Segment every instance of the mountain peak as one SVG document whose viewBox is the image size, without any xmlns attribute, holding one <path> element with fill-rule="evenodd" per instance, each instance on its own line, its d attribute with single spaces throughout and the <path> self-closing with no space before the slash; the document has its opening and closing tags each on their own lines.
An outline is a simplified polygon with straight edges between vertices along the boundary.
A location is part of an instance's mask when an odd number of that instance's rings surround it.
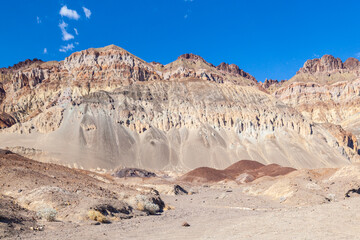
<svg viewBox="0 0 360 240">
<path fill-rule="evenodd" d="M 351 70 L 356 69 L 358 69 L 360 66 L 360 61 L 358 59 L 351 57 L 347 59 L 344 63 L 344 67 Z"/>
<path fill-rule="evenodd" d="M 183 54 L 178 57 L 178 61 L 179 59 L 194 60 L 200 60 L 205 62 L 205 61 L 201 56 L 191 53 L 185 53 L 187 54 Z"/>
<path fill-rule="evenodd" d="M 310 59 L 312 60 L 307 60 L 304 64 L 304 66 L 298 71 L 298 75 L 300 73 L 308 73 L 325 72 L 329 72 L 334 70 L 343 69 L 344 69 L 344 65 L 341 59 L 339 58 L 335 58 L 334 56 L 330 55 L 325 55 L 320 58 Z"/>
<path fill-rule="evenodd" d="M 120 47 L 113 44 L 103 47 L 99 48 L 95 48 L 95 50 L 100 51 L 98 52 L 112 50 L 117 50 L 121 51 L 124 50 L 124 49 Z"/>
<path fill-rule="evenodd" d="M 10 66 L 7 68 L 1 68 L 4 70 L 17 70 L 24 67 L 27 67 L 35 63 L 42 63 L 44 62 L 40 59 L 34 58 L 35 59 L 30 60 L 32 59 L 27 59 L 23 61 L 20 61 L 20 62 L 13 65 L 14 66 Z"/>
</svg>

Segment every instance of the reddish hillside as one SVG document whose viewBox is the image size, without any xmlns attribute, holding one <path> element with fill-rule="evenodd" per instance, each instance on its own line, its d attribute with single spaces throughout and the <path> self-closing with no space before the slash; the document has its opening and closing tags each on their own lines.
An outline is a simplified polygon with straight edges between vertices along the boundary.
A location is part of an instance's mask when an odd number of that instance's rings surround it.
<svg viewBox="0 0 360 240">
<path fill-rule="evenodd" d="M 251 176 L 247 182 L 252 181 L 258 178 L 265 176 L 269 176 L 273 177 L 281 175 L 285 175 L 297 169 L 287 167 L 283 167 L 279 165 L 275 164 L 265 165 L 261 163 L 255 161 L 247 160 L 242 160 L 235 163 L 227 168 L 223 170 L 219 170 L 207 167 L 203 167 L 197 168 L 187 173 L 179 178 L 179 180 L 189 182 L 203 182 L 201 183 L 210 182 L 219 182 L 225 180 L 233 180 L 237 181 L 237 177 L 242 174 L 246 173 L 247 175 Z"/>
<path fill-rule="evenodd" d="M 223 173 L 225 172 L 223 170 L 219 170 L 207 167 L 202 167 L 194 169 L 181 177 L 180 176 L 180 180 L 190 182 L 218 182 L 223 180 L 227 178 L 227 175 Z"/>
</svg>

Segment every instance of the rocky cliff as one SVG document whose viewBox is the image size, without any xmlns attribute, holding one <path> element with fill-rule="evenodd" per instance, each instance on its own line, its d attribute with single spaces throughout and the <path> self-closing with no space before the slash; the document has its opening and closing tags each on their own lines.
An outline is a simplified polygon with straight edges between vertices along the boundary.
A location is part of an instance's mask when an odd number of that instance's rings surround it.
<svg viewBox="0 0 360 240">
<path fill-rule="evenodd" d="M 61 62 L 49 62 L 20 66 L 18 69 L 2 73 L 3 93 L 0 108 L 2 112 L 13 119 L 0 133 L 0 147 L 11 147 L 15 149 L 36 149 L 36 158 L 43 161 L 53 161 L 78 167 L 90 168 L 143 167 L 153 169 L 190 169 L 203 166 L 223 168 L 241 159 L 251 159 L 266 163 L 278 163 L 285 166 L 302 167 L 316 167 L 346 164 L 358 160 L 356 138 L 341 128 L 332 128 L 324 124 L 316 124 L 294 108 L 289 106 L 266 92 L 256 79 L 236 66 L 223 63 L 216 67 L 199 56 L 192 54 L 182 55 L 175 61 L 166 65 L 155 63 L 148 63 L 120 48 L 112 45 L 103 48 L 86 50 L 74 53 Z M 348 143 L 350 138 L 354 144 Z"/>
<path fill-rule="evenodd" d="M 288 105 L 294 107 L 308 119 L 318 123 L 331 123 L 336 125 L 340 125 L 360 138 L 360 113 L 360 64 L 358 59 L 350 58 L 343 62 L 339 59 L 329 55 L 326 55 L 319 59 L 308 60 L 295 76 L 276 90 L 273 95 Z"/>
</svg>

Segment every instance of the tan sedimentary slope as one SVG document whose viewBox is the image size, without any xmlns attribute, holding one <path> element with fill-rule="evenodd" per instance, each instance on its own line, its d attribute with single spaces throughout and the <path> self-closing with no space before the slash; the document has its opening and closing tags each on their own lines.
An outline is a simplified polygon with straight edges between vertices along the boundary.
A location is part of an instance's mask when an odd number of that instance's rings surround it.
<svg viewBox="0 0 360 240">
<path fill-rule="evenodd" d="M 360 168 L 359 164 L 354 164 L 338 168 L 310 169 L 304 169 L 292 172 L 284 176 L 280 176 L 273 178 L 265 177 L 257 179 L 244 188 L 244 192 L 251 195 L 264 195 L 281 201 L 281 202 L 298 205 L 304 205 L 333 202 L 342 200 L 353 196 L 357 196 L 360 192 L 359 175 L 360 177 Z"/>
<path fill-rule="evenodd" d="M 3 129 L 0 134 L 0 147 L 11 147 L 21 153 L 31 153 L 35 159 L 46 161 L 54 161 L 86 168 L 114 168 L 121 166 L 155 169 L 191 169 L 203 166 L 224 168 L 241 159 L 251 159 L 266 163 L 276 163 L 297 168 L 306 167 L 319 167 L 346 164 L 357 159 L 354 153 L 356 146 L 351 149 L 343 139 L 338 137 L 328 130 L 326 126 L 314 125 L 293 108 L 287 106 L 264 91 L 254 78 L 234 65 L 221 64 L 217 68 L 198 56 L 191 54 L 184 55 L 174 62 L 164 66 L 160 64 L 145 62 L 115 45 L 99 49 L 91 49 L 75 53 L 61 62 L 39 63 L 22 66 L 18 69 L 8 69 L 2 74 L 4 94 L 0 108 L 18 122 L 9 128 Z M 13 148 L 20 145 L 26 148 Z"/>
<path fill-rule="evenodd" d="M 329 55 L 326 55 L 319 59 L 308 60 L 293 78 L 283 84 L 274 92 L 274 96 L 290 106 L 294 107 L 306 117 L 311 120 L 318 123 L 331 123 L 340 125 L 358 137 L 360 132 L 360 65 L 359 60 L 352 58 L 347 59 L 344 63 L 339 59 Z"/>
</svg>

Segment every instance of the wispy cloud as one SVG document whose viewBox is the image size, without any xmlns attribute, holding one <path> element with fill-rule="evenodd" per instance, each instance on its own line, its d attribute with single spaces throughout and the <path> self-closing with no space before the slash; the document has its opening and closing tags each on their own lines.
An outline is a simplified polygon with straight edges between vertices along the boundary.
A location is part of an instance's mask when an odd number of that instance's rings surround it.
<svg viewBox="0 0 360 240">
<path fill-rule="evenodd" d="M 66 52 L 70 50 L 74 49 L 74 45 L 71 43 L 72 44 L 68 44 L 65 46 L 60 46 L 62 47 L 58 50 L 61 52 Z"/>
<path fill-rule="evenodd" d="M 74 37 L 74 36 L 66 31 L 66 29 L 68 25 L 68 24 L 63 21 L 63 22 L 59 24 L 60 30 L 61 28 L 62 36 L 62 40 L 67 41 L 75 38 Z"/>
<path fill-rule="evenodd" d="M 47 54 L 48 50 L 47 52 L 47 48 L 44 48 L 43 53 L 46 54 Z"/>
<path fill-rule="evenodd" d="M 184 17 L 184 19 L 187 19 L 188 18 L 188 14 L 185 14 Z"/>
<path fill-rule="evenodd" d="M 40 17 L 37 16 L 36 18 L 37 22 L 37 24 L 40 24 L 42 22 L 40 18 Z"/>
<path fill-rule="evenodd" d="M 83 6 L 83 10 L 85 14 L 86 18 L 88 18 L 89 19 L 92 13 L 91 12 L 88 8 L 84 7 Z"/>
<path fill-rule="evenodd" d="M 193 2 L 195 0 L 183 0 L 186 2 Z"/>
<path fill-rule="evenodd" d="M 78 31 L 75 27 L 74 30 L 74 31 L 76 35 L 78 35 Z"/>
<path fill-rule="evenodd" d="M 66 5 L 64 6 L 63 6 L 60 10 L 59 14 L 64 17 L 67 17 L 71 19 L 77 20 L 81 17 L 80 16 L 77 12 L 76 10 L 68 9 Z"/>
</svg>

